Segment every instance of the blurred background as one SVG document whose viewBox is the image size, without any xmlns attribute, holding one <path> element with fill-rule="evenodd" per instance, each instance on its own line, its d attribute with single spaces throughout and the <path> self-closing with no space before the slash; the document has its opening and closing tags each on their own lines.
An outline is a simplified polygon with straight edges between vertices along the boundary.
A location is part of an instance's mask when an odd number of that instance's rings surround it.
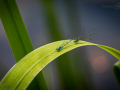
<svg viewBox="0 0 120 90">
<path fill-rule="evenodd" d="M 94 40 L 91 42 L 95 43 L 112 47 L 120 51 L 120 1 L 118 0 L 82 0 L 16 0 L 17 3 L 22 16 L 30 37 L 33 45 L 35 49 L 43 45 L 56 41 L 64 39 L 71 39 L 67 36 L 70 35 L 70 37 L 77 37 L 85 28 L 86 32 L 88 32 L 94 29 L 96 30 L 96 31 L 92 33 L 97 35 L 91 38 Z M 84 47 L 80 47 L 73 50 L 59 57 L 48 65 L 43 69 L 43 73 L 49 90 L 119 90 L 119 87 L 115 78 L 112 68 L 113 64 L 118 61 L 117 59 L 107 52 L 95 46 L 86 46 Z M 16 62 L 15 61 L 14 57 L 7 38 L 3 27 L 1 21 L 0 22 L 0 81 L 4 76 Z M 89 41 L 91 40 L 86 40 Z"/>
</svg>

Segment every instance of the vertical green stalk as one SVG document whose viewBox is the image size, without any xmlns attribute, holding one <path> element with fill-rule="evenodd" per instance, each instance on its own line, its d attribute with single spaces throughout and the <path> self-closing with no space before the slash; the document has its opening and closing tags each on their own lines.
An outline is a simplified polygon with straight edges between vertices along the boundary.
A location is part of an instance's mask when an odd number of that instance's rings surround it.
<svg viewBox="0 0 120 90">
<path fill-rule="evenodd" d="M 34 50 L 33 46 L 30 39 L 26 28 L 20 13 L 17 5 L 15 0 L 0 0 L 0 17 L 5 31 L 11 47 L 13 53 L 16 61 L 17 62 L 23 57 L 27 54 L 33 50 Z M 34 88 L 35 90 L 38 89 L 45 89 L 47 88 L 44 78 L 42 74 L 42 72 L 38 74 L 40 75 L 36 77 L 30 85 L 31 88 L 28 89 L 30 89 Z M 37 80 L 37 77 L 41 79 L 41 81 L 40 83 L 38 78 Z"/>
<path fill-rule="evenodd" d="M 83 90 L 91 89 L 93 90 L 94 88 L 92 84 L 92 80 L 90 74 L 89 66 L 90 68 L 90 66 L 87 60 L 89 58 L 87 58 L 85 49 L 83 46 L 82 53 L 83 55 L 84 53 L 84 56 L 80 54 L 78 54 L 80 50 L 78 49 L 71 52 L 72 57 L 71 57 L 73 61 L 75 60 L 75 62 L 73 64 L 74 68 L 75 66 L 75 71 L 76 77 L 75 77 L 77 80 L 77 88 L 80 89 L 85 89 Z M 77 0 L 68 0 L 70 1 L 66 0 L 62 0 L 66 7 L 65 10 L 67 14 L 67 15 L 66 19 L 67 17 L 69 27 L 72 34 L 75 35 L 77 34 L 78 37 L 80 35 L 81 27 L 81 22 L 80 20 L 81 18 L 79 14 L 80 13 L 79 11 L 79 7 L 77 5 Z M 87 78 L 85 74 L 89 75 L 87 76 Z M 84 71 L 82 70 L 84 67 Z M 85 60 L 86 58 L 86 62 Z"/>
<path fill-rule="evenodd" d="M 61 84 L 60 88 L 63 90 L 77 90 L 77 85 L 76 87 L 77 83 L 75 77 L 75 75 L 73 69 L 72 69 L 68 54 L 65 54 L 61 56 L 57 59 L 57 62 L 56 60 L 59 75 L 60 79 L 60 86 Z M 60 29 L 56 19 L 56 14 L 54 8 L 55 10 L 54 4 L 53 6 L 53 1 L 51 0 L 40 0 L 43 5 L 45 13 L 47 20 L 46 18 L 49 29 L 49 31 L 48 31 L 51 36 L 52 40 L 55 41 L 63 39 L 60 37 L 62 37 L 59 32 L 60 32 Z"/>
</svg>

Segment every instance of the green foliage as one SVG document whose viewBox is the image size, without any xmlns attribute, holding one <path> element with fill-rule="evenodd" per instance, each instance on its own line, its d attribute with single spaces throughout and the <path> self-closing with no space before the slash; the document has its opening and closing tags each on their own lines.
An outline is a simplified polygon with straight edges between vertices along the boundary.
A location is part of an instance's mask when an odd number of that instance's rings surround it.
<svg viewBox="0 0 120 90">
<path fill-rule="evenodd" d="M 0 14 L 2 23 L 4 27 L 4 29 L 8 38 L 9 42 L 15 58 L 16 62 L 17 62 L 24 56 L 31 51 L 34 50 L 34 49 L 31 42 L 26 28 L 20 13 L 16 3 L 15 0 L 0 0 Z"/>
<path fill-rule="evenodd" d="M 17 89 L 22 90 L 27 88 L 27 87 L 37 74 L 48 64 L 56 58 L 61 55 L 75 48 L 82 46 L 91 45 L 95 45 L 107 51 L 117 58 L 118 59 L 120 60 L 120 57 L 116 57 L 119 55 L 120 55 L 120 51 L 117 50 L 107 46 L 95 44 L 93 43 L 83 41 L 79 41 L 77 44 L 72 41 L 61 50 L 63 51 L 57 52 L 56 49 L 57 48 L 62 44 L 64 40 L 63 41 L 59 41 L 48 44 L 38 48 L 35 50 L 31 52 L 24 57 L 16 64 L 12 67 L 12 68 L 6 75 L 3 79 L 0 84 L 1 87 L 5 85 L 10 85 L 11 88 L 9 89 Z M 68 41 L 67 39 L 66 41 Z"/>
<path fill-rule="evenodd" d="M 17 5 L 15 0 L 0 0 L 0 17 L 5 31 L 11 47 L 13 53 L 16 61 L 17 62 L 23 57 L 27 54 L 33 50 L 34 50 L 33 46 L 30 39 L 26 28 L 20 13 Z M 42 73 L 43 72 L 39 73 L 39 74 L 38 78 L 42 78 L 40 79 L 33 80 L 32 86 L 31 84 L 30 87 L 31 88 L 33 87 L 35 90 L 36 88 L 41 89 L 45 89 L 43 88 L 48 89 L 45 87 L 47 87 L 43 76 Z M 37 83 L 38 82 L 40 83 Z"/>
<path fill-rule="evenodd" d="M 120 88 L 120 61 L 119 61 L 117 62 L 113 65 L 113 70 L 115 75 L 118 82 Z"/>
</svg>

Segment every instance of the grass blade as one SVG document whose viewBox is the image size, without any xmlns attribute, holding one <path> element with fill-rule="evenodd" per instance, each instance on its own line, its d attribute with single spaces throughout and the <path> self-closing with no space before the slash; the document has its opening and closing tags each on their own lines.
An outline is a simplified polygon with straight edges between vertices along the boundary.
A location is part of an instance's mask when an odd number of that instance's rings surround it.
<svg viewBox="0 0 120 90">
<path fill-rule="evenodd" d="M 82 46 L 90 45 L 94 45 L 99 47 L 107 51 L 117 58 L 118 59 L 120 60 L 120 57 L 117 57 L 117 53 L 118 54 L 120 55 L 120 51 L 117 50 L 113 48 L 107 46 L 101 45 L 96 44 L 84 41 L 80 41 L 80 43 L 78 42 L 77 44 L 72 41 L 67 45 L 64 47 L 62 51 L 58 52 L 56 50 L 59 46 L 60 45 L 62 44 L 64 40 L 63 41 L 59 41 L 48 44 L 38 48 L 35 50 L 31 52 L 21 59 L 18 63 L 13 66 L 13 67 L 7 74 L 3 79 L 0 84 L 0 88 L 1 87 L 5 85 L 10 85 L 10 90 L 16 89 L 21 90 L 26 89 L 27 87 L 37 74 L 48 64 L 56 58 L 61 55 L 75 48 Z"/>
<path fill-rule="evenodd" d="M 0 14 L 2 23 L 4 27 L 4 29 L 7 35 L 9 42 L 15 58 L 16 62 L 17 62 L 24 56 L 31 51 L 34 50 L 28 34 L 25 26 L 19 11 L 18 7 L 15 5 L 17 5 L 15 1 L 16 0 L 10 1 L 12 0 L 0 0 Z"/>
<path fill-rule="evenodd" d="M 33 46 L 30 39 L 26 28 L 20 13 L 17 5 L 15 0 L 0 0 L 0 17 L 5 31 L 11 47 L 13 53 L 16 61 L 17 62 L 23 57 L 27 54 L 33 50 L 34 50 Z M 41 87 L 43 86 L 46 85 L 44 78 L 42 74 L 42 73 L 41 71 L 41 76 L 40 78 L 42 79 L 41 83 L 39 83 L 37 87 L 38 87 L 40 90 L 39 86 Z M 35 80 L 34 82 L 35 84 L 33 85 L 37 85 L 37 84 L 37 80 Z M 39 85 L 41 85 L 42 83 L 42 86 L 41 86 Z M 35 89 L 35 86 L 34 88 Z"/>
</svg>

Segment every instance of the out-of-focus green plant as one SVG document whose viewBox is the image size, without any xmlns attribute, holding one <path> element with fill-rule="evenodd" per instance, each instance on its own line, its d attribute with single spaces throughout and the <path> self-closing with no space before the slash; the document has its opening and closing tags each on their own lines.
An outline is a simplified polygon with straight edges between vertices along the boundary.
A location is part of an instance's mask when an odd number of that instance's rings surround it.
<svg viewBox="0 0 120 90">
<path fill-rule="evenodd" d="M 116 78 L 118 82 L 120 88 L 120 61 L 119 61 L 117 62 L 113 65 L 113 70 Z M 120 58 L 120 55 L 119 56 Z M 120 60 L 120 59 L 119 58 L 119 60 Z"/>
<path fill-rule="evenodd" d="M 69 55 L 67 52 L 66 54 L 65 54 L 58 58 L 57 59 L 54 64 L 55 64 L 57 72 L 58 74 L 57 73 L 59 80 L 58 78 L 59 84 L 59 88 L 62 90 L 68 90 L 72 89 L 70 90 L 76 89 L 74 90 L 83 89 L 91 89 L 89 88 L 93 86 L 91 85 L 86 83 L 86 79 L 84 75 L 83 74 L 82 70 L 78 71 L 80 72 L 80 74 L 76 73 L 72 66 Z M 47 33 L 48 32 L 51 37 L 51 41 L 55 41 L 60 40 L 62 39 L 62 35 L 63 35 L 62 29 L 57 18 L 56 8 L 54 2 L 55 1 L 49 0 L 39 0 L 43 8 L 45 18 L 46 18 L 47 25 L 49 29 L 48 29 Z M 71 55 L 75 56 L 76 61 L 76 63 L 78 58 L 76 52 L 72 52 L 74 53 Z M 75 20 L 72 22 L 75 23 Z M 76 71 L 78 70 L 75 67 Z M 91 82 L 90 80 L 87 81 Z M 75 16 L 71 17 L 74 19 L 73 17 Z M 72 10 L 74 11 L 73 8 Z M 87 73 L 87 70 L 86 71 Z M 80 84 L 81 83 L 83 84 Z"/>
</svg>

